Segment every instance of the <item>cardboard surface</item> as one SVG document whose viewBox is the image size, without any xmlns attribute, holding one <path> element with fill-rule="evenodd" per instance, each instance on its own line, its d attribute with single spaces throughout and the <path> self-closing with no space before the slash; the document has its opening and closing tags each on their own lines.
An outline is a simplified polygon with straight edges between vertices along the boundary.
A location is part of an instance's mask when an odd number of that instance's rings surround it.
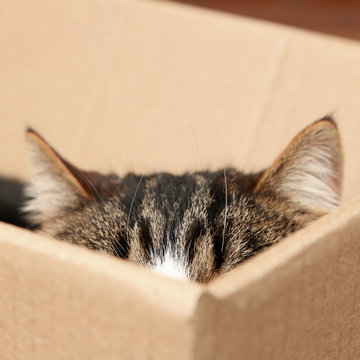
<svg viewBox="0 0 360 360">
<path fill-rule="evenodd" d="M 110 0 L 103 2 L 83 0 L 74 4 L 69 1 L 56 1 L 51 4 L 38 0 L 31 4 L 14 1 L 3 1 L 0 22 L 0 45 L 5 50 L 0 60 L 0 112 L 2 127 L 1 139 L 3 151 L 12 155 L 0 158 L 0 168 L 14 175 L 23 176 L 25 170 L 23 130 L 29 124 L 40 132 L 66 156 L 83 167 L 122 172 L 130 170 L 147 171 L 167 169 L 178 172 L 190 169 L 221 166 L 225 163 L 247 169 L 257 169 L 269 164 L 296 133 L 307 124 L 329 113 L 333 113 L 340 123 L 345 147 L 346 165 L 344 199 L 349 200 L 358 194 L 356 179 L 351 173 L 360 171 L 360 165 L 356 158 L 359 148 L 356 135 L 358 127 L 360 76 L 356 65 L 360 59 L 360 48 L 356 42 L 343 41 L 233 16 L 219 15 L 166 2 Z"/>
<path fill-rule="evenodd" d="M 359 170 L 360 44 L 237 17 L 223 15 L 165 2 L 125 0 L 33 1 L 3 0 L 0 6 L 0 99 L 0 170 L 3 175 L 26 177 L 24 129 L 27 124 L 36 129 L 66 157 L 83 168 L 120 172 L 165 170 L 177 172 L 193 169 L 231 165 L 253 171 L 269 164 L 300 129 L 317 118 L 332 112 L 338 120 L 345 151 L 344 205 L 339 210 L 260 255 L 227 276 L 206 287 L 166 279 L 127 263 L 24 231 L 0 223 L 0 333 L 0 359 L 295 359 L 358 359 L 360 355 L 359 290 L 360 200 L 358 182 Z"/>
<path fill-rule="evenodd" d="M 213 295 L 212 324 L 212 340 L 205 358 L 212 359 L 236 359 L 240 348 L 244 359 L 358 359 L 360 352 L 359 323 L 360 302 L 358 301 L 359 281 L 360 245 L 359 239 L 360 227 L 360 198 L 357 198 L 310 226 L 297 233 L 245 264 L 225 278 L 215 282 L 209 286 L 209 292 Z"/>
<path fill-rule="evenodd" d="M 143 359 L 145 353 L 148 358 L 167 358 L 182 359 L 191 358 L 194 338 L 193 315 L 201 289 L 199 285 L 173 281 L 159 276 L 126 262 L 36 235 L 9 225 L 1 224 L 0 231 L 1 250 L 0 257 L 1 320 L 0 325 L 1 334 L 0 339 L 1 359 L 100 359 L 104 357 L 108 359 Z"/>
</svg>

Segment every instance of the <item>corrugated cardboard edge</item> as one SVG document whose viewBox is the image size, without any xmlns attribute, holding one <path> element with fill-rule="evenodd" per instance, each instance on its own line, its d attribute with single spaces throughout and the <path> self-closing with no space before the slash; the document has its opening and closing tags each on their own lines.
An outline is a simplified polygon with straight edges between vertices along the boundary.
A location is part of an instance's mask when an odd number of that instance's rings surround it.
<svg viewBox="0 0 360 360">
<path fill-rule="evenodd" d="M 167 279 L 127 262 L 123 261 L 51 239 L 5 224 L 0 224 L 0 303 L 1 307 L 0 330 L 0 346 L 7 359 L 62 359 L 66 358 L 83 359 L 128 359 L 141 358 L 145 352 L 150 358 L 168 358 L 185 359 L 191 357 L 194 336 L 193 331 L 194 312 L 202 287 L 198 285 Z"/>
<path fill-rule="evenodd" d="M 114 293 L 103 294 L 107 301 L 120 307 L 124 306 L 124 297 L 134 303 L 139 302 L 149 318 L 143 324 L 139 318 L 134 318 L 145 332 L 136 333 L 133 328 L 124 328 L 142 342 L 148 331 L 153 331 L 151 338 L 153 349 L 147 348 L 147 353 L 157 357 L 170 356 L 181 359 L 232 359 L 236 358 L 277 359 L 294 358 L 295 354 L 305 358 L 326 358 L 327 352 L 353 358 L 360 346 L 358 339 L 360 330 L 356 315 L 360 305 L 356 302 L 359 297 L 358 277 L 354 276 L 360 271 L 360 243 L 351 240 L 359 240 L 360 226 L 360 198 L 357 198 L 303 230 L 269 249 L 226 276 L 205 287 L 168 280 L 131 264 L 50 239 L 4 224 L 0 225 L 1 263 L 0 272 L 1 302 L 4 310 L 0 324 L 3 332 L 1 348 L 20 359 L 36 358 L 51 353 L 52 359 L 87 354 L 72 344 L 70 352 L 58 347 L 67 339 L 71 345 L 70 335 L 75 337 L 83 348 L 87 344 L 90 358 L 100 357 L 99 352 L 110 359 L 118 357 L 121 349 L 123 359 L 136 358 L 133 347 L 128 349 L 122 345 L 114 349 L 113 342 L 115 328 L 108 323 L 109 329 L 100 325 L 93 331 L 104 338 L 100 345 L 90 341 L 86 326 L 91 326 L 94 319 L 100 322 L 103 299 L 99 299 L 99 308 L 88 308 L 86 301 L 99 289 L 99 281 L 115 289 Z M 80 299 L 75 300 L 79 304 L 84 322 L 79 324 L 81 333 L 78 338 L 71 327 L 78 314 L 74 313 L 69 320 L 66 314 L 54 314 L 59 309 L 47 301 L 60 286 L 61 302 L 74 300 L 74 296 L 70 291 L 79 291 Z M 47 279 L 53 268 L 70 273 L 62 273 L 61 281 L 71 281 L 71 274 L 75 272 L 74 283 L 63 285 L 65 292 L 61 291 L 61 283 L 54 279 L 53 287 L 34 289 L 33 285 L 50 284 L 42 279 L 41 270 Z M 331 332 L 316 335 L 305 331 L 301 324 L 304 316 L 312 315 L 318 332 L 325 327 Z M 162 314 L 156 329 L 152 327 L 151 311 L 158 308 Z M 329 277 L 327 273 L 317 273 L 313 270 L 327 263 L 331 266 L 334 276 Z M 139 316 L 139 311 L 132 307 L 122 309 L 119 314 Z M 54 331 L 58 339 L 44 337 L 40 327 L 46 332 Z M 113 325 L 120 322 L 106 313 L 105 318 L 112 320 Z M 125 288 L 128 294 L 121 294 L 114 286 Z M 296 332 L 292 327 L 289 319 L 296 319 Z M 162 336 L 158 345 L 156 335 L 160 329 Z M 299 298 L 307 296 L 309 301 L 299 303 Z M 289 288 L 289 284 L 298 282 L 302 285 Z M 174 332 L 180 341 L 174 344 L 173 337 Z M 50 309 L 38 308 L 39 304 L 48 305 Z M 279 293 L 285 301 L 279 304 Z M 160 353 L 168 347 L 167 356 Z M 341 293 L 341 283 L 347 285 Z M 272 319 L 269 321 L 269 305 Z M 332 261 L 334 256 L 338 258 L 337 262 Z M 41 262 L 30 262 L 41 258 Z M 89 284 L 90 277 L 95 280 Z M 87 315 L 94 318 L 86 320 Z M 241 351 L 242 357 L 237 356 Z"/>
<path fill-rule="evenodd" d="M 357 359 L 360 353 L 360 322 L 358 318 L 360 311 L 360 288 L 359 284 L 360 270 L 360 197 L 345 204 L 335 211 L 269 249 L 222 278 L 209 285 L 199 301 L 197 313 L 199 317 L 198 324 L 196 359 L 326 359 Z"/>
</svg>

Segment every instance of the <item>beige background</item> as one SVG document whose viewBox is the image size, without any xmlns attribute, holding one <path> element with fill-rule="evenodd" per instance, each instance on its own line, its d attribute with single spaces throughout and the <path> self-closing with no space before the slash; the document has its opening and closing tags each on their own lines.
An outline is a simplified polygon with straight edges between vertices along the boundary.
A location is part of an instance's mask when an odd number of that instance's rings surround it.
<svg viewBox="0 0 360 360">
<path fill-rule="evenodd" d="M 357 175 L 360 169 L 358 131 L 360 108 L 360 73 L 358 69 L 360 46 L 355 42 L 336 41 L 250 21 L 230 16 L 213 17 L 210 12 L 191 11 L 166 3 L 109 0 L 101 3 L 85 1 L 57 1 L 50 3 L 38 0 L 33 3 L 2 1 L 0 16 L 0 45 L 2 52 L 0 59 L 0 97 L 1 147 L 0 168 L 2 173 L 24 176 L 25 166 L 24 129 L 28 124 L 36 129 L 65 156 L 80 166 L 118 172 L 135 171 L 171 170 L 176 172 L 207 167 L 214 168 L 225 165 L 237 166 L 246 170 L 255 170 L 268 165 L 302 127 L 325 114 L 333 113 L 338 121 L 344 140 L 346 164 L 344 200 L 348 200 L 357 194 Z"/>
</svg>

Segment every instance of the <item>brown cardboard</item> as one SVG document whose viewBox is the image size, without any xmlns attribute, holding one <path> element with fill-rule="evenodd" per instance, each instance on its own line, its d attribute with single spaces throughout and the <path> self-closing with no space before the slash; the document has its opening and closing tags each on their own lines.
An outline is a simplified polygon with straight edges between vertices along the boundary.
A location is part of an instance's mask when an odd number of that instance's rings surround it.
<svg viewBox="0 0 360 360">
<path fill-rule="evenodd" d="M 358 359 L 360 346 L 358 314 L 360 310 L 360 304 L 356 295 L 359 278 L 360 246 L 359 240 L 360 224 L 359 198 L 346 204 L 342 208 L 286 240 L 280 245 L 264 253 L 257 259 L 248 263 L 225 278 L 209 286 L 209 293 L 214 296 L 212 313 L 212 339 L 207 358 L 236 359 L 240 348 L 246 359 Z M 217 350 L 215 357 L 211 357 L 212 348 Z"/>
<path fill-rule="evenodd" d="M 190 169 L 234 165 L 251 171 L 267 165 L 303 126 L 330 112 L 337 118 L 342 135 L 346 160 L 343 207 L 261 254 L 225 277 L 205 286 L 166 279 L 128 263 L 53 240 L 4 224 L 0 224 L 0 359 L 295 359 L 358 359 L 360 355 L 359 289 L 360 203 L 358 185 L 360 144 L 358 140 L 360 105 L 360 44 L 239 17 L 224 15 L 165 2 L 125 0 L 36 1 L 2 0 L 0 15 L 0 149 L 0 168 L 3 175 L 26 177 L 24 127 L 29 124 L 41 133 L 65 156 L 81 167 L 117 172 L 165 170 L 179 172 Z"/>
<path fill-rule="evenodd" d="M 132 359 L 143 358 L 144 354 L 161 358 L 191 358 L 194 334 L 191 322 L 201 288 L 193 284 L 179 283 L 157 276 L 127 262 L 123 262 L 49 239 L 45 239 L 14 227 L 1 225 L 1 272 L 0 280 L 2 312 L 0 346 L 4 359 L 99 359 L 105 357 L 109 359 Z"/>
</svg>

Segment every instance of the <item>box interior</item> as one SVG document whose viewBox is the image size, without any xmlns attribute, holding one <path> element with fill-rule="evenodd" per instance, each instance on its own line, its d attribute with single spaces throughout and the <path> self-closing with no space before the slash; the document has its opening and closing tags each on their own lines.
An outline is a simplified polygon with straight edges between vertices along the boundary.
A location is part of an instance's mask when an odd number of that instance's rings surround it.
<svg viewBox="0 0 360 360">
<path fill-rule="evenodd" d="M 270 164 L 298 131 L 311 122 L 330 113 L 337 119 L 344 145 L 345 167 L 343 195 L 344 205 L 337 211 L 267 251 L 227 276 L 205 287 L 166 279 L 127 263 L 37 235 L 0 223 L 0 285 L 5 313 L 0 325 L 7 333 L 0 341 L 1 349 L 19 359 L 61 359 L 65 358 L 112 359 L 152 358 L 157 359 L 234 359 L 242 348 L 242 358 L 294 358 L 294 354 L 332 358 L 351 357 L 359 347 L 359 329 L 353 316 L 359 308 L 355 297 L 359 295 L 356 275 L 359 270 L 359 193 L 358 184 L 360 143 L 358 139 L 360 106 L 360 46 L 356 43 L 262 22 L 165 2 L 124 0 L 90 1 L 34 1 L 4 0 L 0 14 L 0 44 L 3 51 L 0 60 L 1 174 L 26 179 L 26 152 L 24 133 L 26 126 L 34 127 L 66 158 L 82 168 L 123 173 L 128 171 L 147 172 L 163 170 L 178 173 L 188 170 L 207 168 L 213 169 L 229 165 L 249 171 L 258 170 Z"/>
</svg>

